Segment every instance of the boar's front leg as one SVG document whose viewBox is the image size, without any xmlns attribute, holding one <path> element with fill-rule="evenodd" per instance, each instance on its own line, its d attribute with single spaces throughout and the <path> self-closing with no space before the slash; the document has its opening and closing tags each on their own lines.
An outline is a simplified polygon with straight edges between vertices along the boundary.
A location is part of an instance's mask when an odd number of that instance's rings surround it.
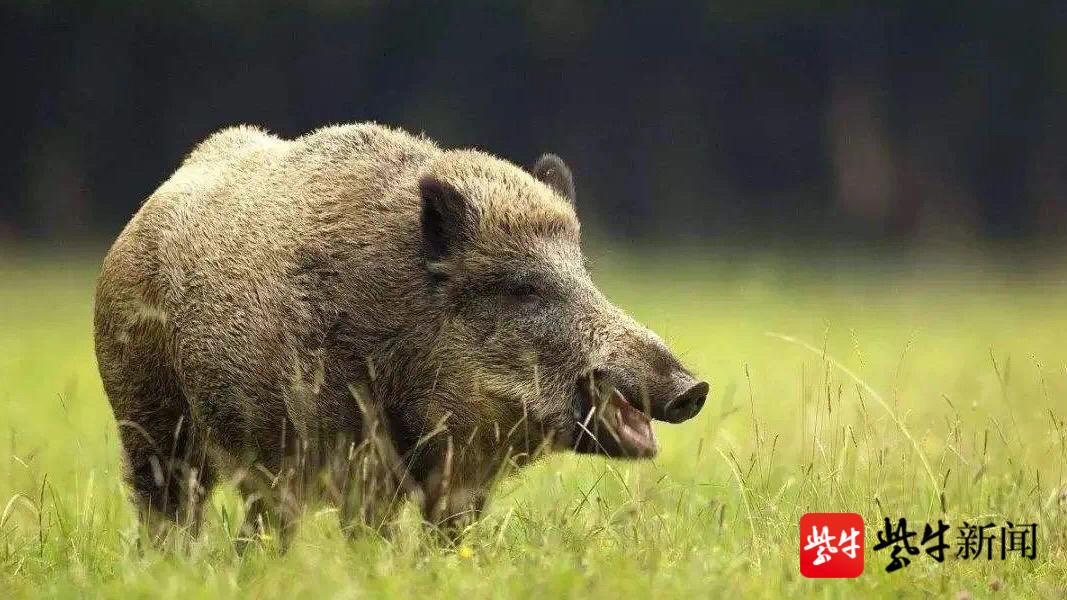
<svg viewBox="0 0 1067 600">
<path fill-rule="evenodd" d="M 339 508 L 341 525 L 344 532 L 352 538 L 368 531 L 388 537 L 395 517 L 414 484 L 405 469 L 382 457 L 370 443 L 366 443 L 347 458 L 344 470 L 334 473 L 338 476 L 334 489 L 339 496 L 336 502 Z"/>
<path fill-rule="evenodd" d="M 455 543 L 471 525 L 479 519 L 486 502 L 488 493 L 488 485 L 476 483 L 470 474 L 480 472 L 479 465 L 464 465 L 474 457 L 464 453 L 459 454 L 467 460 L 457 460 L 453 451 L 452 437 L 448 437 L 445 445 L 443 461 L 423 483 L 424 500 L 423 517 L 427 525 L 431 527 L 448 543 Z"/>
<path fill-rule="evenodd" d="M 424 520 L 449 544 L 455 543 L 471 525 L 478 521 L 484 508 L 487 498 L 486 490 L 460 487 L 452 487 L 451 489 L 427 494 L 425 500 L 424 511 Z"/>
<path fill-rule="evenodd" d="M 365 388 L 353 386 L 351 392 L 361 412 L 362 424 L 358 439 L 343 441 L 333 454 L 330 468 L 333 484 L 329 492 L 339 509 L 342 528 L 350 536 L 371 532 L 388 536 L 393 521 L 403 501 L 410 496 L 418 496 L 421 492 L 400 455 L 386 426 L 380 405 L 369 401 L 370 393 Z"/>
</svg>

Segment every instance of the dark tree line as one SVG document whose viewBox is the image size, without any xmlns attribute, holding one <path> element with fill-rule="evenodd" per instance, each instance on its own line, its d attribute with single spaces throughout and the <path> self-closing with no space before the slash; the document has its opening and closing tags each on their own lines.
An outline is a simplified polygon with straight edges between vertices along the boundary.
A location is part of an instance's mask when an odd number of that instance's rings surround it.
<svg viewBox="0 0 1067 600">
<path fill-rule="evenodd" d="M 778 3 L 581 3 L 559 0 L 531 3 L 408 3 L 316 1 L 251 5 L 231 1 L 158 4 L 113 0 L 109 2 L 30 2 L 3 7 L 0 42 L 8 78 L 0 195 L 0 237 L 16 240 L 111 236 L 193 145 L 215 129 L 240 122 L 256 123 L 289 137 L 331 122 L 374 120 L 420 130 L 448 146 L 477 146 L 522 163 L 550 150 L 568 159 L 577 176 L 582 214 L 613 236 L 721 240 L 858 238 L 903 241 L 945 238 L 1059 239 L 1067 230 L 1067 12 L 1060 4 L 988 2 L 961 4 L 910 2 L 831 9 L 804 2 L 777 9 Z"/>
</svg>

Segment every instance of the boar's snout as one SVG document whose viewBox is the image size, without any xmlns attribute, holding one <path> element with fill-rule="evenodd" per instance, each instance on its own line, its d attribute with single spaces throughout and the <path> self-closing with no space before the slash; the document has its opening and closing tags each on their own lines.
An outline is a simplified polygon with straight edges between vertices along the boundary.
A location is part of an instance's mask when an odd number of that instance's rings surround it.
<svg viewBox="0 0 1067 600">
<path fill-rule="evenodd" d="M 575 422 L 573 449 L 579 452 L 594 453 L 617 457 L 651 458 L 659 451 L 651 420 L 678 423 L 694 418 L 703 408 L 710 390 L 709 384 L 696 378 L 685 368 L 663 340 L 620 310 L 604 301 L 583 322 L 595 324 L 591 347 L 587 349 L 589 366 L 577 378 L 577 392 L 571 405 Z"/>
<path fill-rule="evenodd" d="M 658 444 L 651 425 L 652 418 L 677 424 L 693 417 L 703 408 L 710 387 L 707 382 L 699 382 L 681 368 L 670 372 L 667 377 L 657 377 L 652 381 L 637 381 L 633 373 L 625 370 L 596 369 L 578 379 L 579 400 L 574 415 L 580 430 L 573 449 L 579 452 L 604 454 L 610 456 L 634 458 L 651 458 L 658 452 Z"/>
<path fill-rule="evenodd" d="M 594 371 L 594 376 L 602 383 L 614 386 L 632 406 L 653 419 L 671 423 L 680 423 L 695 417 L 703 408 L 710 390 L 709 384 L 696 378 L 688 371 L 660 338 L 630 318 L 624 316 L 616 322 L 620 324 L 619 333 L 607 341 L 604 347 L 608 350 L 600 361 L 602 366 Z"/>
<path fill-rule="evenodd" d="M 702 408 L 706 400 L 710 387 L 707 382 L 697 381 L 691 376 L 683 372 L 677 372 L 673 378 L 673 388 L 676 392 L 664 404 L 652 406 L 652 417 L 658 420 L 674 423 L 680 423 L 696 416 Z"/>
</svg>

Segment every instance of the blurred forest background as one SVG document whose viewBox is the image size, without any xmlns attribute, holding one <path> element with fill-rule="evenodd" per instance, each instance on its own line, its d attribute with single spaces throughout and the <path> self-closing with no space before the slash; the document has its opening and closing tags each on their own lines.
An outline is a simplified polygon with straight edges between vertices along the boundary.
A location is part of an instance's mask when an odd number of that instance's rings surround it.
<svg viewBox="0 0 1067 600">
<path fill-rule="evenodd" d="M 289 138 L 328 123 L 373 120 L 425 132 L 446 146 L 476 146 L 523 164 L 548 150 L 570 162 L 577 179 L 581 213 L 588 226 L 630 243 L 687 242 L 753 244 L 774 240 L 817 244 L 968 245 L 1003 240 L 1041 248 L 1063 248 L 1067 232 L 1067 3 L 977 1 L 965 3 L 903 1 L 879 8 L 866 4 L 798 2 L 581 3 L 558 0 L 518 3 L 311 0 L 306 3 L 267 2 L 254 10 L 234 0 L 161 3 L 113 1 L 3 3 L 0 39 L 6 76 L 0 186 L 0 243 L 108 241 L 194 144 L 227 124 L 254 123 Z"/>
</svg>

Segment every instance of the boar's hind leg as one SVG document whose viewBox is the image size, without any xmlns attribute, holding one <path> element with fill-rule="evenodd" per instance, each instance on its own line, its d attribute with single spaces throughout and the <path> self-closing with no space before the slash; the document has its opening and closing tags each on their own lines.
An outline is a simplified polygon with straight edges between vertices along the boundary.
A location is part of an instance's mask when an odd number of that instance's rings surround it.
<svg viewBox="0 0 1067 600">
<path fill-rule="evenodd" d="M 289 488 L 283 488 L 261 474 L 254 472 L 246 474 L 237 484 L 247 511 L 237 541 L 238 552 L 244 552 L 250 543 L 258 539 L 265 539 L 277 535 L 279 550 L 286 551 L 294 529 L 294 507 L 282 496 L 289 496 Z"/>
<path fill-rule="evenodd" d="M 202 516 L 202 506 L 216 481 L 215 469 L 202 444 L 198 443 L 187 419 L 180 416 L 163 420 L 158 412 L 149 419 L 120 422 L 122 442 L 126 453 L 127 467 L 126 479 L 131 488 L 141 521 L 147 528 L 154 543 L 162 542 L 175 525 L 185 528 L 195 537 L 199 532 Z"/>
<path fill-rule="evenodd" d="M 194 536 L 198 533 L 201 517 L 202 503 L 215 484 L 216 475 L 213 463 L 188 416 L 186 400 L 172 375 L 160 365 L 157 356 L 140 348 L 116 348 L 105 338 L 99 342 L 101 372 L 106 391 L 118 421 L 120 437 L 125 455 L 125 478 L 130 488 L 142 522 L 147 528 L 154 543 L 162 542 L 174 525 L 186 528 Z"/>
</svg>

